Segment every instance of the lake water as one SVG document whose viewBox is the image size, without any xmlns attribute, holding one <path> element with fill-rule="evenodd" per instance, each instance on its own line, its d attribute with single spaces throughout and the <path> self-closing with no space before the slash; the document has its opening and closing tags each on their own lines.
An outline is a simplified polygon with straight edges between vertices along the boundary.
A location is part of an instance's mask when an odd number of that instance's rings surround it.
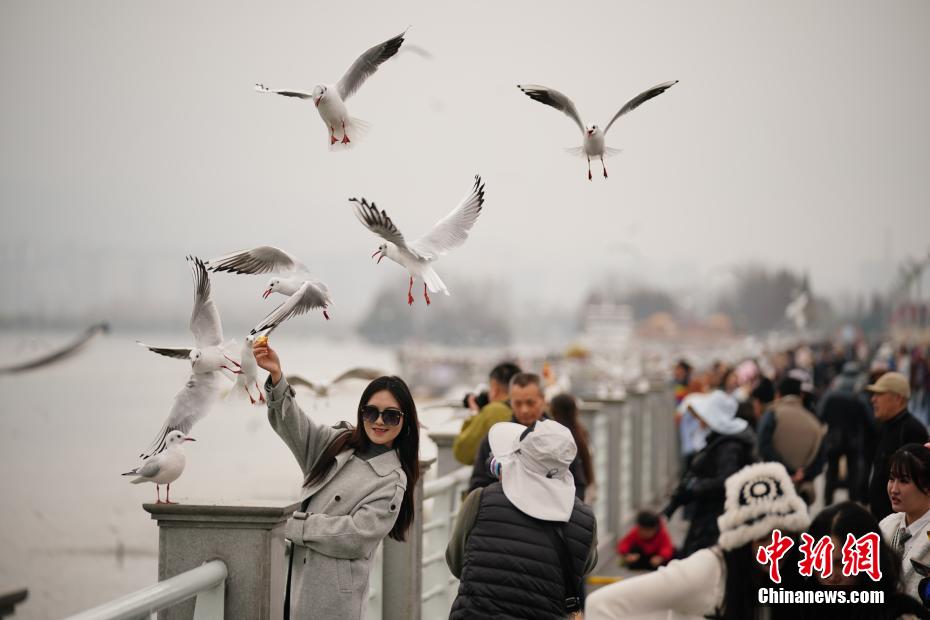
<svg viewBox="0 0 930 620">
<path fill-rule="evenodd" d="M 18 375 L 0 377 L 0 592 L 26 587 L 30 596 L 15 616 L 24 620 L 58 617 L 94 606 L 157 581 L 157 527 L 140 505 L 155 500 L 154 484 L 133 485 L 121 474 L 137 464 L 137 456 L 161 427 L 176 394 L 189 376 L 189 363 L 155 355 L 134 344 L 136 338 L 152 344 L 185 345 L 189 334 L 142 333 L 102 336 L 78 356 L 53 366 Z M 268 425 L 264 406 L 250 406 L 245 398 L 231 398 L 220 403 L 190 433 L 199 441 L 185 445 L 186 471 L 172 487 L 172 500 L 183 502 L 252 498 L 296 498 L 301 475 L 293 456 Z M 271 344 L 278 350 L 286 373 L 299 373 L 311 379 L 328 380 L 349 367 L 363 365 L 398 372 L 395 352 L 353 341 L 308 340 L 275 334 Z M 315 402 L 308 391 L 298 390 L 298 400 L 307 413 L 326 423 L 355 418 L 355 407 L 364 382 L 349 382 L 327 400 Z M 30 358 L 43 350 L 69 341 L 75 334 L 7 332 L 0 332 L 0 366 Z M 420 415 L 425 424 L 436 427 L 448 421 L 448 411 L 438 410 Z M 421 456 L 435 455 L 435 448 L 427 439 Z M 406 377 L 414 388 L 416 378 Z"/>
</svg>

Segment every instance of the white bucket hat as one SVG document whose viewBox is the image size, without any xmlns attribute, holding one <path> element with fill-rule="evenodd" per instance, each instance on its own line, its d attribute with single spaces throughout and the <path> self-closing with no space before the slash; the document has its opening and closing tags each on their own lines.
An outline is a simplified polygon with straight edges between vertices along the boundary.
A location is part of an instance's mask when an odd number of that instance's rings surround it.
<svg viewBox="0 0 930 620">
<path fill-rule="evenodd" d="M 747 428 L 748 424 L 746 420 L 735 417 L 739 406 L 738 401 L 733 397 L 720 390 L 716 390 L 702 398 L 693 399 L 689 404 L 694 413 L 707 424 L 710 429 L 720 434 L 729 435 L 741 432 Z"/>
<path fill-rule="evenodd" d="M 501 480 L 504 494 L 520 511 L 534 518 L 549 521 L 568 522 L 574 508 L 575 492 L 574 478 L 569 469 L 578 451 L 572 433 L 564 426 L 552 420 L 539 420 L 529 427 L 509 422 L 500 422 L 491 427 L 488 437 L 493 456 L 501 465 Z"/>
</svg>

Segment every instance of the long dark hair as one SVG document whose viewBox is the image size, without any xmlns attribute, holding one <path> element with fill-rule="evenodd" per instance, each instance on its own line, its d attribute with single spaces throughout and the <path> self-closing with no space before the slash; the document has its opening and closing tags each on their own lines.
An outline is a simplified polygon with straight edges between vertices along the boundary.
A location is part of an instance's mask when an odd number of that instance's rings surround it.
<svg viewBox="0 0 930 620">
<path fill-rule="evenodd" d="M 725 590 L 722 609 L 717 609 L 711 617 L 720 620 L 748 620 L 758 617 L 760 609 L 758 602 L 758 589 L 764 587 L 796 589 L 799 582 L 796 554 L 798 536 L 790 531 L 782 533 L 796 542 L 780 564 L 781 570 L 782 584 L 776 584 L 770 580 L 768 571 L 760 571 L 760 566 L 753 553 L 751 542 L 731 550 L 723 551 L 723 557 L 726 568 Z M 794 604 L 770 607 L 772 618 L 794 618 L 797 613 Z"/>
<path fill-rule="evenodd" d="M 404 542 L 406 532 L 413 521 L 415 514 L 413 498 L 419 475 L 418 455 L 419 451 L 419 426 L 415 402 L 406 383 L 401 378 L 394 376 L 382 376 L 371 382 L 362 393 L 358 406 L 356 425 L 337 436 L 326 448 L 311 468 L 304 481 L 305 486 L 321 481 L 334 464 L 336 455 L 346 450 L 367 450 L 372 444 L 364 428 L 361 411 L 375 393 L 386 390 L 396 399 L 403 414 L 403 428 L 393 442 L 393 449 L 397 452 L 402 468 L 406 475 L 407 484 L 398 517 L 389 535 L 393 539 Z"/>
<path fill-rule="evenodd" d="M 588 485 L 594 483 L 594 469 L 589 447 L 589 438 L 588 433 L 584 426 L 579 420 L 577 405 L 575 398 L 569 394 L 559 394 L 552 398 L 549 409 L 553 419 L 569 429 L 576 443 L 578 455 L 581 461 L 583 471 Z"/>
</svg>

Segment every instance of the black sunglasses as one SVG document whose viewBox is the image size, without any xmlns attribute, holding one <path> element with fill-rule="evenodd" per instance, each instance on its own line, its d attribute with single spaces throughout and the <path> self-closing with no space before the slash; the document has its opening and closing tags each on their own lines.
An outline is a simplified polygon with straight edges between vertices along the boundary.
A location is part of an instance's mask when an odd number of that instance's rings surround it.
<svg viewBox="0 0 930 620">
<path fill-rule="evenodd" d="M 397 426 L 400 422 L 404 414 L 399 409 L 393 408 L 387 408 L 382 411 L 373 405 L 365 405 L 360 408 L 360 412 L 364 421 L 373 424 L 377 421 L 380 416 L 384 425 L 390 427 Z"/>
</svg>

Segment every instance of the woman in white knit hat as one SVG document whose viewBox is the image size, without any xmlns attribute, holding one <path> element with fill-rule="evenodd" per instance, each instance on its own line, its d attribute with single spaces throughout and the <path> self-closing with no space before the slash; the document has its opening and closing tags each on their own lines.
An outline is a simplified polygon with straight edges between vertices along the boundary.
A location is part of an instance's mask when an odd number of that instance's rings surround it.
<svg viewBox="0 0 930 620">
<path fill-rule="evenodd" d="M 657 572 L 626 579 L 596 591 L 586 599 L 585 620 L 605 620 L 647 617 L 654 618 L 718 618 L 728 620 L 751 620 L 755 618 L 774 618 L 783 615 L 796 617 L 797 610 L 792 605 L 764 608 L 758 604 L 758 588 L 780 587 L 769 580 L 768 566 L 759 563 L 755 558 L 759 545 L 770 545 L 773 530 L 778 529 L 787 537 L 804 530 L 810 522 L 805 502 L 798 496 L 784 467 L 777 463 L 760 463 L 744 467 L 726 480 L 725 510 L 718 520 L 720 535 L 718 545 L 700 550 L 683 560 L 675 560 Z M 797 570 L 788 570 L 785 562 L 782 574 L 784 588 L 791 575 L 797 575 Z"/>
</svg>

